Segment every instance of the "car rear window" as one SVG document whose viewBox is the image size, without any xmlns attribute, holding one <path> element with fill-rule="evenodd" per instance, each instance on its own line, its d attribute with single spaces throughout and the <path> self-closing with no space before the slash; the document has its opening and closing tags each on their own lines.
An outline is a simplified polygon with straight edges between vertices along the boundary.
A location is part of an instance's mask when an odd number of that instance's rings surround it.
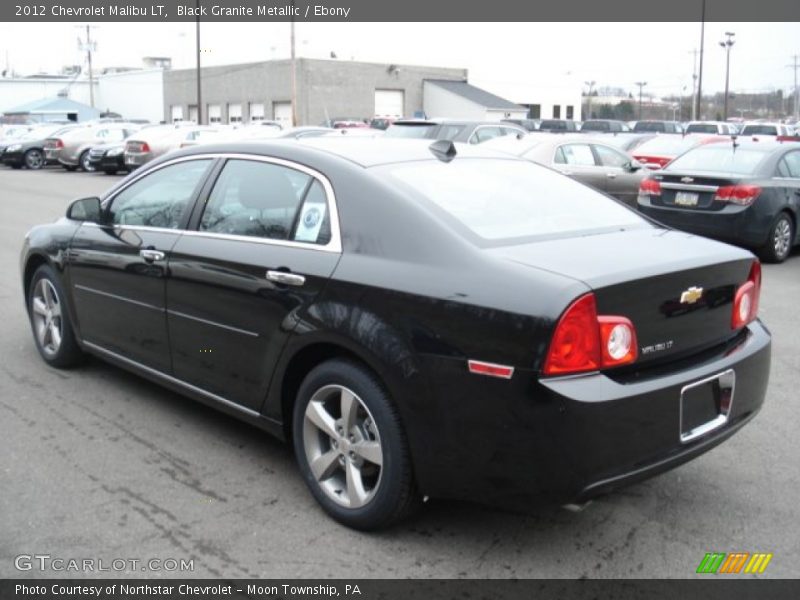
<svg viewBox="0 0 800 600">
<path fill-rule="evenodd" d="M 762 160 L 770 153 L 771 149 L 735 147 L 731 144 L 712 144 L 698 147 L 677 158 L 666 167 L 666 171 L 700 171 L 731 174 L 748 175 L 755 174 Z"/>
<path fill-rule="evenodd" d="M 742 131 L 742 135 L 778 135 L 777 127 L 770 125 L 746 125 Z"/>
<path fill-rule="evenodd" d="M 437 126 L 436 124 L 401 124 L 395 123 L 386 130 L 385 137 L 396 138 L 424 138 L 430 133 L 433 128 Z"/>
<path fill-rule="evenodd" d="M 375 171 L 382 173 L 394 183 L 441 217 L 457 231 L 480 246 L 505 245 L 549 238 L 583 235 L 621 229 L 651 227 L 648 223 L 634 212 L 613 200 L 553 170 L 525 161 L 494 159 L 475 159 L 463 158 L 447 163 L 435 161 L 400 163 L 375 167 Z"/>
<path fill-rule="evenodd" d="M 689 124 L 686 130 L 686 133 L 696 133 L 717 134 L 718 130 L 717 126 L 712 124 Z"/>
<path fill-rule="evenodd" d="M 632 130 L 635 132 L 665 132 L 666 128 L 665 124 L 660 122 L 637 122 Z"/>
</svg>

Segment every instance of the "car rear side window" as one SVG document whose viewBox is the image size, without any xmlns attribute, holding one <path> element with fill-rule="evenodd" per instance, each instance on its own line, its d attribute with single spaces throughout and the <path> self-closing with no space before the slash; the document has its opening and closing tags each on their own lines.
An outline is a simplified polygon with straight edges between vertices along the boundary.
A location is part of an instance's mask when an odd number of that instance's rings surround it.
<svg viewBox="0 0 800 600">
<path fill-rule="evenodd" d="M 208 158 L 183 162 L 161 168 L 144 176 L 127 187 L 113 198 L 109 210 L 109 218 L 114 225 L 123 225 L 157 227 L 175 229 L 179 227 L 185 210 L 194 197 L 195 193 L 212 161 Z"/>
<path fill-rule="evenodd" d="M 456 159 L 449 164 L 437 161 L 391 164 L 374 169 L 383 173 L 460 233 L 478 245 L 504 245 L 545 238 L 587 234 L 604 231 L 651 226 L 633 211 L 586 186 L 547 168 L 525 161 L 493 159 Z"/>
<path fill-rule="evenodd" d="M 200 221 L 199 231 L 281 240 L 287 240 L 317 244 L 326 244 L 330 239 L 330 221 L 326 195 L 319 181 L 307 173 L 285 166 L 261 161 L 234 159 L 227 162 L 213 188 Z"/>
<path fill-rule="evenodd" d="M 554 160 L 555 164 L 565 164 L 579 166 L 596 166 L 595 159 L 589 144 L 567 144 L 559 147 L 556 152 Z"/>
<path fill-rule="evenodd" d="M 796 178 L 800 179 L 800 151 L 795 151 L 787 154 L 780 163 L 785 163 L 787 173 L 786 177 Z"/>
</svg>

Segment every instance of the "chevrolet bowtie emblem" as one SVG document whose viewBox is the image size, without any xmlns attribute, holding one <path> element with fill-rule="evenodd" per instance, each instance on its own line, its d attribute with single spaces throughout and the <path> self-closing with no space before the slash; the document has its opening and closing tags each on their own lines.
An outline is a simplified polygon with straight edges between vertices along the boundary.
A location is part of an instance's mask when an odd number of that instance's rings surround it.
<svg viewBox="0 0 800 600">
<path fill-rule="evenodd" d="M 680 181 L 684 183 L 692 183 L 694 180 L 694 178 L 687 176 L 683 177 L 682 177 Z"/>
<path fill-rule="evenodd" d="M 703 294 L 703 288 L 693 286 L 682 292 L 680 298 L 680 304 L 693 304 L 701 298 Z"/>
</svg>

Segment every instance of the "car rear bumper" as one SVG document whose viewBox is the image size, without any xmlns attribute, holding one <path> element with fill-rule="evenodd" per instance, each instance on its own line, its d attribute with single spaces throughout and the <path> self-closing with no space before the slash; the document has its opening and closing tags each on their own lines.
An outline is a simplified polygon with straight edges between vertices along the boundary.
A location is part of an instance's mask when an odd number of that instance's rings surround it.
<svg viewBox="0 0 800 600">
<path fill-rule="evenodd" d="M 759 213 L 754 205 L 748 207 L 728 206 L 719 211 L 691 210 L 653 205 L 650 200 L 639 198 L 638 209 L 644 214 L 671 228 L 727 242 L 754 248 L 758 248 L 766 243 L 772 220 L 770 215 Z"/>
<path fill-rule="evenodd" d="M 647 368 L 623 376 L 597 373 L 571 377 L 539 379 L 534 372 L 518 370 L 510 381 L 470 375 L 463 364 L 456 369 L 457 358 L 437 360 L 434 390 L 453 376 L 463 380 L 441 388 L 438 395 L 447 392 L 442 420 L 423 433 L 424 440 L 410 433 L 412 451 L 424 447 L 415 463 L 422 491 L 432 496 L 458 497 L 523 510 L 537 504 L 560 504 L 583 501 L 675 467 L 702 454 L 731 436 L 757 413 L 764 400 L 769 375 L 771 338 L 765 327 L 757 320 L 732 342 L 678 362 Z M 735 387 L 728 420 L 717 428 L 687 442 L 681 442 L 681 395 L 683 387 L 730 370 L 735 372 Z"/>
<path fill-rule="evenodd" d="M 97 170 L 103 171 L 106 170 L 126 170 L 127 168 L 124 162 L 122 155 L 118 155 L 109 157 L 104 155 L 100 157 L 92 157 L 90 160 L 90 165 Z"/>
<path fill-rule="evenodd" d="M 126 166 L 133 169 L 143 165 L 148 162 L 151 158 L 151 153 L 130 153 L 126 152 L 124 155 L 124 162 Z"/>
</svg>

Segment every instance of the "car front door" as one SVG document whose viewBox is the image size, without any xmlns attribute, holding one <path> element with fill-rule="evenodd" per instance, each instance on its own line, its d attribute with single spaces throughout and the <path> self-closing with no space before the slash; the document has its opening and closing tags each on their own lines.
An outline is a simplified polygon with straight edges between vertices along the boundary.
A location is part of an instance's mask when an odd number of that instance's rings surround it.
<svg viewBox="0 0 800 600">
<path fill-rule="evenodd" d="M 266 396 L 272 369 L 295 326 L 306 318 L 306 311 L 327 282 L 340 258 L 341 248 L 337 214 L 331 186 L 322 175 L 301 165 L 259 157 L 229 157 L 211 188 L 203 192 L 189 229 L 173 247 L 167 288 L 167 317 L 174 376 L 225 400 L 258 411 Z"/>
<path fill-rule="evenodd" d="M 188 213 L 212 161 L 208 159 L 194 159 L 165 165 L 140 176 L 105 200 L 103 204 L 103 223 L 83 223 L 72 240 L 68 262 L 69 279 L 80 335 L 85 342 L 99 349 L 167 373 L 171 370 L 165 308 L 165 296 L 168 260 L 172 249 L 188 219 Z"/>
<path fill-rule="evenodd" d="M 592 147 L 596 154 L 605 174 L 604 191 L 610 195 L 633 207 L 636 207 L 639 187 L 641 181 L 645 176 L 643 169 L 631 170 L 630 166 L 632 158 L 614 148 L 601 144 L 593 144 Z"/>
</svg>

